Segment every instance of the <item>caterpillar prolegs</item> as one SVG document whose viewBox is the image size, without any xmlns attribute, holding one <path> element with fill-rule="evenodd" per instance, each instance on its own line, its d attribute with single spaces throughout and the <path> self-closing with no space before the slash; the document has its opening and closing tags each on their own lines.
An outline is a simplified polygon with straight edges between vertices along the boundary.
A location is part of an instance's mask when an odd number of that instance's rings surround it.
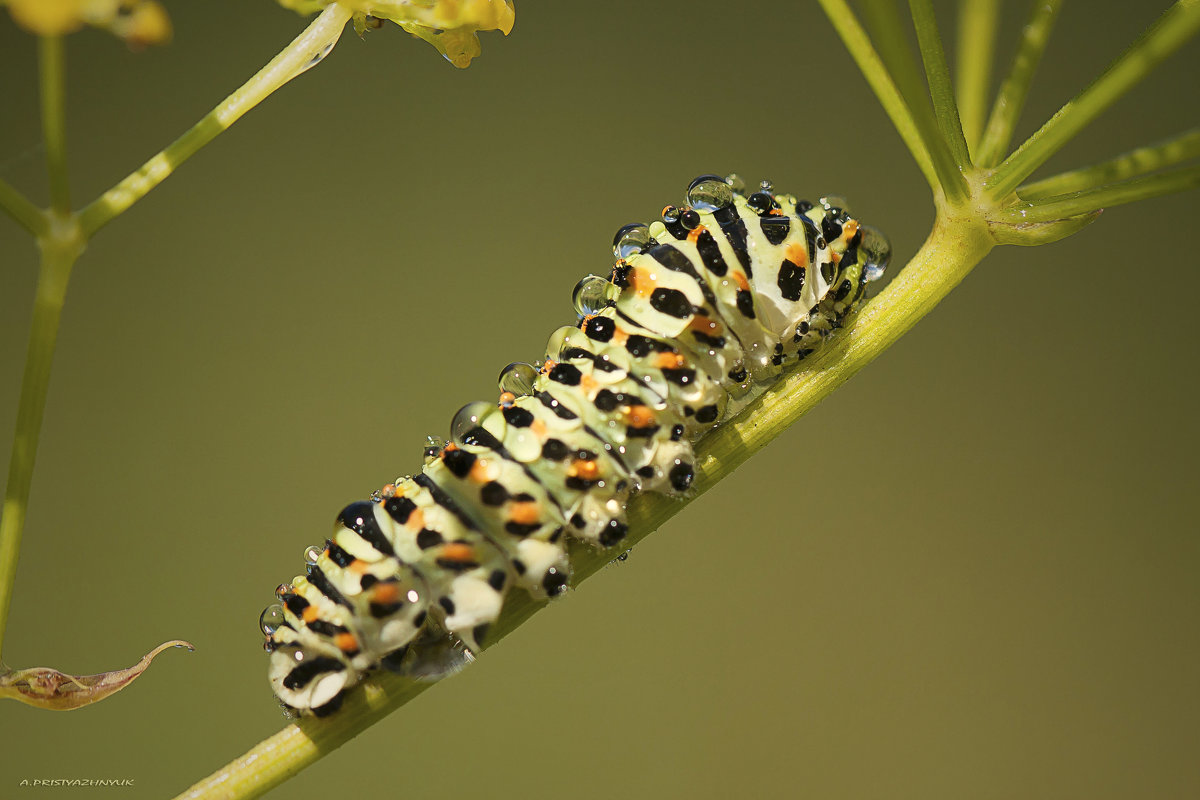
<svg viewBox="0 0 1200 800">
<path fill-rule="evenodd" d="M 686 493 L 694 477 L 692 443 L 753 399 L 789 365 L 813 353 L 863 297 L 866 283 L 881 276 L 891 253 L 886 237 L 849 216 L 843 201 L 827 196 L 816 205 L 774 192 L 768 181 L 748 195 L 737 176 L 703 175 L 689 185 L 684 206 L 668 206 L 655 223 L 621 227 L 614 240 L 615 263 L 608 278 L 590 275 L 576 285 L 573 300 L 578 322 L 552 333 L 541 364 L 512 363 L 501 372 L 499 403 L 469 403 L 452 419 L 450 441 L 429 440 L 422 469 L 343 509 L 325 546 L 307 549 L 305 573 L 275 590 L 281 603 L 266 608 L 260 621 L 270 655 L 269 680 L 278 699 L 289 708 L 324 715 L 338 709 L 345 691 L 376 667 L 427 675 L 447 666 L 447 654 L 480 649 L 514 586 L 539 597 L 556 597 L 569 585 L 568 536 L 601 548 L 616 548 L 626 535 L 625 506 L 634 492 Z"/>
</svg>

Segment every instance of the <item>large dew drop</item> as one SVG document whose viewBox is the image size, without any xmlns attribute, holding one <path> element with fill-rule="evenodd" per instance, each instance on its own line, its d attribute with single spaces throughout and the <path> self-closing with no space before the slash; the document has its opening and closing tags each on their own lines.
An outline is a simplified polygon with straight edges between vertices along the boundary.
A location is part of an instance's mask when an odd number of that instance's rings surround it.
<svg viewBox="0 0 1200 800">
<path fill-rule="evenodd" d="M 507 365 L 501 372 L 498 379 L 498 385 L 501 392 L 509 392 L 516 396 L 524 396 L 533 394 L 533 387 L 537 374 L 537 370 L 533 365 L 522 362 L 514 362 Z"/>
<path fill-rule="evenodd" d="M 281 627 L 285 624 L 285 620 L 283 608 L 280 604 L 273 604 L 266 607 L 261 614 L 259 620 L 259 625 L 261 632 L 267 636 L 271 636 Z"/>
<path fill-rule="evenodd" d="M 864 261 L 864 275 L 867 281 L 877 281 L 884 273 L 890 261 L 891 255 L 891 246 L 889 241 L 883 233 L 874 227 L 864 225 L 861 229 L 862 237 L 859 246 L 859 252 Z"/>
<path fill-rule="evenodd" d="M 607 279 L 597 275 L 589 275 L 581 279 L 574 288 L 572 295 L 573 308 L 580 317 L 595 314 L 611 304 L 616 299 L 619 289 Z"/>
<path fill-rule="evenodd" d="M 687 203 L 696 210 L 703 212 L 712 212 L 731 205 L 733 201 L 733 188 L 722 177 L 715 175 L 702 175 L 693 180 L 687 190 Z"/>
<path fill-rule="evenodd" d="M 613 245 L 613 253 L 617 258 L 625 259 L 642 252 L 649 246 L 651 239 L 648 226 L 643 223 L 634 223 L 621 227 L 614 236 Z"/>
<path fill-rule="evenodd" d="M 480 426 L 483 417 L 495 409 L 494 405 L 481 401 L 475 401 L 465 405 L 456 413 L 451 422 L 450 432 L 451 440 L 460 445 L 467 443 L 466 436 Z"/>
</svg>

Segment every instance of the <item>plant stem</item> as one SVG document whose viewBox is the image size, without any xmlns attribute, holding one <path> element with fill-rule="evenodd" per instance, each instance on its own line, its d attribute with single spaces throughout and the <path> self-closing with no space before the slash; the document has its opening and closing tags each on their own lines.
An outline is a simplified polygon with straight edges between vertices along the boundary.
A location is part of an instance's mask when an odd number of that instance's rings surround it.
<svg viewBox="0 0 1200 800">
<path fill-rule="evenodd" d="M 827 16 L 833 25 L 904 142 L 935 196 L 941 193 L 941 185 L 927 149 L 918 130 L 911 110 L 865 32 L 844 0 L 819 0 Z"/>
<path fill-rule="evenodd" d="M 38 208 L 13 186 L 0 179 L 0 208 L 19 224 L 36 237 L 43 235 L 49 223 L 45 213 Z"/>
<path fill-rule="evenodd" d="M 952 84 L 931 0 L 908 0 L 916 31 L 936 116 L 942 139 L 947 143 L 959 170 L 970 166 L 970 160 Z"/>
<path fill-rule="evenodd" d="M 1063 107 L 995 170 L 988 183 L 987 192 L 992 198 L 1003 199 L 1073 137 L 1200 30 L 1200 0 L 1178 0 L 1093 83 Z"/>
<path fill-rule="evenodd" d="M 83 248 L 84 241 L 73 218 L 55 218 L 50 233 L 39 241 L 41 256 L 27 355 L 21 389 L 7 484 L 0 520 L 0 650 L 2 650 L 33 470 L 56 342 L 60 316 L 72 268 Z"/>
<path fill-rule="evenodd" d="M 1013 134 L 1026 100 L 1031 81 L 1047 45 L 1053 27 L 1061 8 L 1062 0 L 1044 0 L 1034 4 L 1029 21 L 1023 29 L 1022 38 L 1009 73 L 1000 90 L 992 110 L 981 142 L 976 152 L 975 164 L 981 167 L 993 167 L 1002 159 L 1010 144 Z"/>
<path fill-rule="evenodd" d="M 957 43 L 957 103 L 960 110 L 962 129 L 971 154 L 977 153 L 984 126 L 986 113 L 986 99 L 990 84 L 995 41 L 998 24 L 999 0 L 963 0 L 960 8 Z"/>
<path fill-rule="evenodd" d="M 813 357 L 746 408 L 737 417 L 702 439 L 698 446 L 696 494 L 703 493 L 782 432 L 807 411 L 890 346 L 953 289 L 995 244 L 979 219 L 947 216 L 944 209 L 923 247 L 894 280 Z M 181 794 L 179 798 L 255 798 L 324 756 L 432 685 L 393 675 L 381 675 L 351 694 L 342 709 L 326 720 L 307 718 L 292 724 Z M 638 495 L 629 507 L 632 546 L 686 506 L 677 500 L 656 495 Z M 516 628 L 546 604 L 514 592 L 495 626 L 495 642 Z M 612 554 L 580 547 L 572 556 L 576 584 L 612 560 Z"/>
<path fill-rule="evenodd" d="M 263 68 L 170 145 L 82 210 L 80 216 L 82 231 L 87 238 L 131 206 L 166 178 L 182 163 L 276 90 L 320 61 L 335 45 L 354 11 L 335 2 L 326 7 L 305 30 Z"/>
<path fill-rule="evenodd" d="M 892 0 L 870 0 L 864 3 L 864 12 L 871 25 L 872 34 L 879 47 L 879 55 L 885 67 L 884 74 L 890 73 L 896 81 L 904 104 L 910 113 L 913 124 L 936 174 L 936 182 L 930 182 L 935 194 L 942 193 L 952 202 L 960 202 L 967 196 L 966 183 L 944 137 L 929 102 L 926 88 L 919 74 L 904 33 L 907 26 L 901 19 Z M 858 25 L 852 13 L 842 0 L 821 1 L 846 45 L 855 57 L 870 83 L 871 79 L 851 46 L 844 28 L 833 15 L 844 16 L 850 24 Z"/>
<path fill-rule="evenodd" d="M 39 40 L 39 65 L 41 112 L 51 201 L 50 209 L 63 218 L 70 212 L 70 199 L 66 147 L 65 102 L 65 50 L 62 36 L 42 36 Z"/>
<path fill-rule="evenodd" d="M 1198 165 L 1088 190 L 1044 198 L 1032 203 L 1020 204 L 998 213 L 1000 218 L 1011 223 L 1045 222 L 1074 216 L 1091 211 L 1116 206 L 1200 187 L 1200 165 Z"/>
<path fill-rule="evenodd" d="M 1019 187 L 1017 191 L 1019 197 L 1028 201 L 1096 188 L 1165 168 L 1193 158 L 1200 157 L 1200 127 L 1167 140 L 1130 151 L 1105 162 L 1065 173 Z"/>
</svg>

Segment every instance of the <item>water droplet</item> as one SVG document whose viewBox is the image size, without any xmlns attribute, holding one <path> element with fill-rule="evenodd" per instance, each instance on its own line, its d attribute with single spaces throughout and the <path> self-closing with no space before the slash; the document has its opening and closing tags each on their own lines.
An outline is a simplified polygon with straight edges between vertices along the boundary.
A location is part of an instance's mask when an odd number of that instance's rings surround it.
<svg viewBox="0 0 1200 800">
<path fill-rule="evenodd" d="M 509 392 L 516 396 L 525 396 L 533 393 L 533 387 L 537 374 L 537 370 L 532 364 L 521 362 L 512 362 L 502 369 L 498 378 L 498 386 L 501 392 Z"/>
<path fill-rule="evenodd" d="M 275 590 L 275 596 L 279 599 L 283 599 L 284 596 L 293 593 L 294 587 L 289 583 L 280 583 Z"/>
<path fill-rule="evenodd" d="M 309 61 L 304 64 L 296 74 L 299 74 L 310 69 L 320 63 L 333 49 L 335 42 L 328 42 L 312 55 Z"/>
<path fill-rule="evenodd" d="M 744 194 L 745 188 L 745 181 L 741 176 L 735 173 L 732 173 L 724 177 L 725 182 L 731 189 L 733 193 L 740 195 Z"/>
<path fill-rule="evenodd" d="M 613 244 L 614 255 L 621 259 L 626 259 L 645 250 L 649 246 L 651 239 L 648 226 L 643 223 L 634 223 L 625 226 L 618 230 L 614 237 Z"/>
<path fill-rule="evenodd" d="M 269 638 L 264 640 L 263 647 L 264 651 L 268 653 L 272 653 L 276 648 L 276 644 Z"/>
<path fill-rule="evenodd" d="M 664 208 L 662 214 L 662 221 L 669 224 L 677 223 L 684 209 L 671 205 Z"/>
<path fill-rule="evenodd" d="M 445 440 L 434 436 L 426 436 L 425 446 L 423 448 L 423 458 L 426 463 L 438 457 L 446 444 Z M 400 483 L 403 479 L 398 478 L 396 483 Z"/>
<path fill-rule="evenodd" d="M 733 200 L 733 189 L 720 177 L 716 175 L 703 175 L 692 181 L 687 190 L 687 201 L 695 210 L 711 212 L 731 205 Z"/>
<path fill-rule="evenodd" d="M 838 195 L 830 195 L 821 198 L 820 203 L 828 210 L 837 208 L 848 213 L 850 211 L 848 203 L 845 197 Z"/>
<path fill-rule="evenodd" d="M 265 635 L 270 636 L 274 634 L 277 630 L 285 624 L 285 620 L 283 608 L 280 604 L 273 604 L 266 607 L 261 614 L 259 620 L 259 625 L 260 629 Z"/>
<path fill-rule="evenodd" d="M 698 212 L 693 209 L 689 208 L 682 211 L 680 218 L 680 222 L 685 229 L 693 230 L 700 225 L 700 217 Z"/>
<path fill-rule="evenodd" d="M 886 236 L 876 228 L 864 225 L 861 229 L 862 237 L 859 247 L 859 251 L 864 261 L 864 275 L 867 281 L 877 280 L 883 275 L 890 261 L 891 253 L 891 245 Z"/>
<path fill-rule="evenodd" d="M 773 193 L 773 185 L 772 181 L 768 179 L 765 179 L 760 182 L 760 190 L 768 194 Z"/>
<path fill-rule="evenodd" d="M 484 416 L 495 409 L 494 405 L 481 401 L 474 401 L 463 406 L 453 417 L 450 428 L 451 439 L 458 444 L 464 444 L 464 437 L 476 428 L 480 427 Z"/>
<path fill-rule="evenodd" d="M 619 293 L 618 288 L 607 279 L 597 275 L 588 275 L 579 281 L 573 290 L 572 297 L 573 307 L 578 315 L 583 316 L 595 314 L 612 303 Z"/>
<path fill-rule="evenodd" d="M 319 557 L 323 551 L 323 548 L 315 545 L 307 547 L 304 553 L 304 559 L 307 565 L 315 565 Z"/>
</svg>

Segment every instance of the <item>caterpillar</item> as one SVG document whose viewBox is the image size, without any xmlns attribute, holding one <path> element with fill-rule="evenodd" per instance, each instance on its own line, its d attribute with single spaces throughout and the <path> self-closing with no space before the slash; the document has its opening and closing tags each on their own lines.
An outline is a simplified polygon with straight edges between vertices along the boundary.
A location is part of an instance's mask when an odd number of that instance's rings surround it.
<svg viewBox="0 0 1200 800">
<path fill-rule="evenodd" d="M 614 266 L 608 276 L 588 275 L 575 286 L 572 299 L 578 322 L 552 333 L 541 364 L 511 363 L 500 373 L 498 403 L 468 403 L 452 418 L 449 440 L 429 439 L 420 472 L 400 478 L 338 513 L 331 538 L 305 551 L 305 573 L 276 588 L 278 601 L 260 615 L 273 692 L 287 710 L 324 716 L 338 710 L 346 692 L 375 668 L 435 677 L 448 671 L 484 646 L 508 592 L 518 588 L 542 599 L 561 595 L 570 585 L 569 537 L 599 548 L 618 548 L 628 532 L 625 505 L 637 491 L 686 496 L 695 476 L 693 442 L 735 414 L 791 365 L 813 353 L 863 298 L 867 283 L 881 277 L 891 255 L 886 236 L 852 218 L 841 198 L 825 197 L 815 204 L 774 192 L 769 180 L 749 194 L 738 176 L 702 175 L 688 184 L 685 205 L 664 207 L 658 222 L 626 224 L 613 237 Z"/>
</svg>

